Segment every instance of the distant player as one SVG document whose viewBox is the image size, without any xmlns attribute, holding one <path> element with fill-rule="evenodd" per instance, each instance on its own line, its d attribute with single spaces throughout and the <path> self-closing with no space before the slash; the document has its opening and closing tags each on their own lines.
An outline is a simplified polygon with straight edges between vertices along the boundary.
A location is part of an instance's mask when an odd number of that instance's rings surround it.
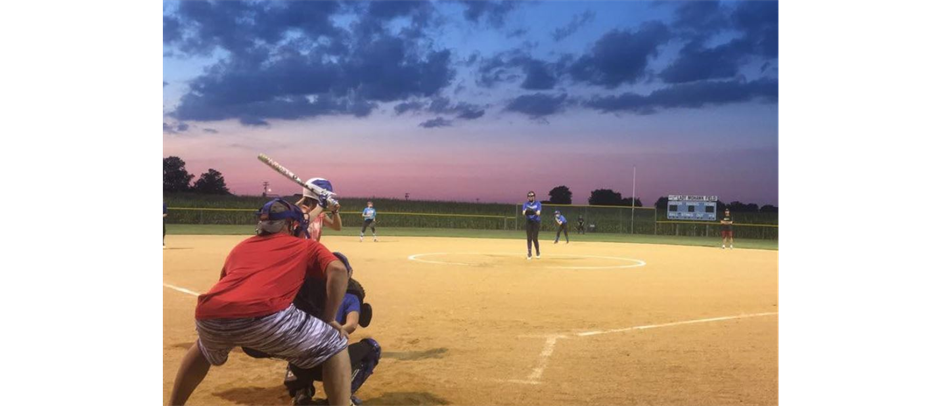
<svg viewBox="0 0 942 406">
<path fill-rule="evenodd" d="M 732 227 L 733 221 L 728 208 L 725 211 L 724 217 L 721 221 L 721 229 L 723 241 L 721 242 L 723 243 L 722 248 L 725 249 L 727 240 L 729 241 L 729 248 L 732 249 L 733 247 L 733 234 Z"/>
<path fill-rule="evenodd" d="M 526 218 L 527 248 L 528 252 L 527 257 L 528 260 L 532 259 L 532 246 L 536 247 L 536 258 L 540 260 L 540 251 L 538 237 L 540 229 L 540 215 L 542 206 L 540 202 L 535 200 L 535 192 L 529 191 L 527 195 L 527 202 L 523 204 L 523 214 Z"/>
<path fill-rule="evenodd" d="M 580 234 L 585 234 L 585 230 L 584 223 L 585 221 L 581 214 L 580 216 L 579 214 L 577 221 L 577 234 L 582 233 Z"/>
<path fill-rule="evenodd" d="M 557 209 L 554 214 L 555 214 L 555 220 L 558 226 L 555 240 L 553 244 L 557 244 L 560 236 L 560 232 L 563 232 L 565 235 L 567 245 L 569 243 L 568 232 L 568 226 L 566 218 L 560 213 Z"/>
<path fill-rule="evenodd" d="M 161 249 L 167 249 L 167 245 L 164 244 L 164 239 L 167 235 L 167 204 L 162 201 L 160 203 L 160 212 L 161 216 L 160 221 L 162 225 L 161 227 L 160 242 Z"/>
<path fill-rule="evenodd" d="M 372 201 L 367 201 L 367 207 L 362 211 L 362 216 L 364 220 L 360 235 L 360 242 L 362 242 L 367 227 L 369 226 L 371 230 L 373 237 L 373 241 L 377 242 L 376 232 L 375 229 L 376 211 L 373 207 Z"/>
<path fill-rule="evenodd" d="M 325 196 L 318 196 L 313 192 L 306 188 L 302 188 L 302 198 L 296 203 L 304 211 L 308 224 L 307 234 L 309 238 L 319 242 L 320 240 L 324 224 L 336 231 L 341 231 L 342 227 L 342 222 L 339 213 L 340 205 L 338 204 L 329 207 Z M 333 193 L 332 184 L 327 180 L 322 178 L 312 178 L 305 183 L 316 186 Z M 330 216 L 326 215 L 329 210 Z"/>
</svg>

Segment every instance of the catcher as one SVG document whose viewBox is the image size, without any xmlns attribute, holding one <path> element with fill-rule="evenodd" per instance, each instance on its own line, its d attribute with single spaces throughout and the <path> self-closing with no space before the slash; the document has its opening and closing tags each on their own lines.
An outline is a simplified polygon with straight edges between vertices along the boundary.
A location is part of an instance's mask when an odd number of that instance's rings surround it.
<svg viewBox="0 0 942 406">
<path fill-rule="evenodd" d="M 342 325 L 342 329 L 349 334 L 353 333 L 358 326 L 367 327 L 372 320 L 372 309 L 370 304 L 364 302 L 365 291 L 360 283 L 351 278 L 344 298 L 335 320 Z M 381 347 L 374 339 L 366 338 L 348 346 L 352 372 L 351 394 L 355 393 L 372 373 L 381 356 Z M 295 405 L 314 405 L 314 381 L 322 381 L 323 372 L 320 366 L 308 369 L 298 367 L 289 362 L 284 380 L 284 384 Z M 293 303 L 299 310 L 312 315 L 321 314 L 326 298 L 326 285 L 323 280 L 315 278 L 306 279 Z M 351 277 L 353 271 L 346 256 L 338 252 L 333 254 L 346 266 L 348 273 Z M 268 354 L 248 348 L 243 348 L 245 353 L 255 358 L 267 358 Z M 355 396 L 351 396 L 352 403 L 358 406 L 361 402 Z"/>
</svg>

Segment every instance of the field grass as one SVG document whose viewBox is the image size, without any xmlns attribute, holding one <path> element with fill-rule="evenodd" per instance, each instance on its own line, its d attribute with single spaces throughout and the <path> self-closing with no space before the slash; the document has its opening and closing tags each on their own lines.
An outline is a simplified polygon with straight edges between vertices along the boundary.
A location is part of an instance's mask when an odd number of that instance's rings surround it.
<svg viewBox="0 0 942 406">
<path fill-rule="evenodd" d="M 570 241 L 605 242 L 675 245 L 717 247 L 721 242 L 720 238 L 654 235 L 599 233 L 580 235 L 570 233 Z M 521 231 L 428 228 L 385 227 L 377 229 L 380 238 L 405 236 L 516 239 L 525 240 L 525 234 Z M 167 233 L 171 235 L 253 235 L 255 229 L 254 225 L 225 225 L 167 224 Z M 736 248 L 751 249 L 778 250 L 778 240 L 744 239 L 735 239 Z M 355 236 L 359 234 L 359 227 L 345 227 L 341 232 L 325 231 L 327 237 L 332 234 Z M 544 231 L 541 235 L 541 241 L 552 240 L 556 234 Z"/>
</svg>

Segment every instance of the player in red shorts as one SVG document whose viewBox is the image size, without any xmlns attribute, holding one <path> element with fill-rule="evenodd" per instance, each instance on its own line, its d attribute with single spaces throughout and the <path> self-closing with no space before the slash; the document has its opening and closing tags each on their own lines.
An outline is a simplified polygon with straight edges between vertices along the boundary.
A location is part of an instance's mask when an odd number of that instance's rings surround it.
<svg viewBox="0 0 942 406">
<path fill-rule="evenodd" d="M 730 249 L 734 248 L 733 247 L 733 236 L 732 227 L 733 221 L 728 208 L 725 211 L 724 217 L 721 221 L 721 231 L 723 240 L 722 243 L 722 247 L 724 250 L 728 239 Z"/>
</svg>

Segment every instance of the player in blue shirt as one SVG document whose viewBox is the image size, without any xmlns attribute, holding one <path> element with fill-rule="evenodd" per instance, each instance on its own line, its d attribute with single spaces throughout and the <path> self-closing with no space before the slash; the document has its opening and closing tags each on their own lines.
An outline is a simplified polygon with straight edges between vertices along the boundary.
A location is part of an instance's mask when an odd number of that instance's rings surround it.
<svg viewBox="0 0 942 406">
<path fill-rule="evenodd" d="M 353 270 L 347 257 L 339 252 L 333 254 L 344 264 L 350 277 L 344 298 L 335 318 L 347 335 L 352 334 L 358 326 L 368 327 L 372 319 L 372 306 L 365 302 L 365 291 L 360 283 L 352 278 Z M 352 370 L 351 375 L 351 395 L 355 393 L 372 374 L 381 357 L 381 346 L 372 338 L 364 338 L 358 342 L 347 345 Z M 285 375 L 284 384 L 293 400 L 293 405 L 306 405 L 317 404 L 314 398 L 314 381 L 323 381 L 323 364 L 310 368 L 302 368 L 289 363 Z M 312 317 L 319 317 L 323 314 L 327 293 L 326 280 L 315 277 L 308 277 L 304 281 L 293 301 L 294 307 Z M 246 354 L 254 358 L 272 358 L 269 354 L 251 348 L 241 347 Z M 362 404 L 356 396 L 351 396 L 351 403 L 358 406 Z M 345 402 L 335 402 L 331 404 L 349 404 Z"/>
<path fill-rule="evenodd" d="M 353 368 L 351 394 L 354 394 L 371 374 L 378 363 L 381 355 L 381 348 L 375 340 L 367 338 L 347 346 Z M 284 384 L 288 390 L 290 396 L 294 399 L 293 404 L 298 405 L 314 404 L 314 391 L 313 381 L 323 381 L 323 373 L 322 366 L 320 365 L 311 370 L 296 369 L 292 371 L 290 365 L 286 373 Z M 345 296 L 337 315 L 336 320 L 348 334 L 352 334 L 360 323 L 361 301 L 355 294 L 347 292 Z M 352 396 L 352 403 L 357 406 L 361 403 L 356 396 Z"/>
<path fill-rule="evenodd" d="M 351 277 L 348 283 L 348 288 L 335 319 L 347 334 L 353 334 L 358 326 L 365 327 L 369 326 L 372 318 L 372 306 L 365 302 L 365 290 L 352 276 L 353 270 L 348 259 L 342 253 L 334 253 L 345 265 Z M 351 395 L 355 393 L 373 372 L 381 357 L 381 349 L 378 343 L 370 338 L 365 338 L 356 343 L 350 342 L 348 348 L 352 369 Z M 284 380 L 284 384 L 295 405 L 305 405 L 314 404 L 314 381 L 323 381 L 322 365 L 309 369 L 298 368 L 289 364 Z M 313 315 L 321 314 L 326 295 L 325 281 L 317 278 L 307 278 L 294 301 L 294 305 L 306 313 Z M 352 403 L 358 406 L 361 402 L 356 397 L 352 396 Z"/>
<path fill-rule="evenodd" d="M 523 214 L 526 218 L 527 246 L 528 253 L 527 258 L 529 261 L 532 257 L 532 251 L 531 247 L 535 245 L 536 251 L 536 258 L 540 259 L 540 251 L 538 237 L 540 229 L 540 215 L 542 207 L 541 203 L 535 200 L 535 192 L 529 191 L 527 195 L 527 202 L 523 204 Z"/>
<path fill-rule="evenodd" d="M 375 227 L 376 211 L 373 207 L 372 201 L 367 201 L 367 208 L 364 209 L 362 213 L 364 220 L 360 235 L 360 242 L 362 242 L 366 228 L 369 226 L 372 232 L 374 242 L 377 242 Z"/>
<path fill-rule="evenodd" d="M 164 239 L 167 235 L 167 204 L 162 201 L 160 203 L 160 215 L 161 213 L 160 220 L 161 226 L 160 243 L 161 249 L 167 249 L 167 247 L 164 243 Z"/>
<path fill-rule="evenodd" d="M 569 243 L 568 232 L 568 224 L 566 219 L 557 209 L 555 212 L 555 220 L 558 226 L 558 227 L 554 244 L 558 243 L 560 235 L 560 232 L 563 232 L 565 235 L 567 245 Z"/>
</svg>

